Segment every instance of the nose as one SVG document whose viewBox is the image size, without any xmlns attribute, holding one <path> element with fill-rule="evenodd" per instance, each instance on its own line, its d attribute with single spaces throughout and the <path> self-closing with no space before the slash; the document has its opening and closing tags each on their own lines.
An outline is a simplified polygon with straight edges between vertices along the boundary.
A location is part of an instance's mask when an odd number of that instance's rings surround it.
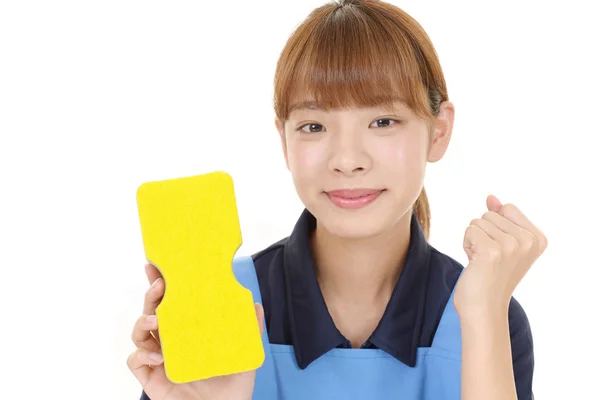
<svg viewBox="0 0 600 400">
<path fill-rule="evenodd" d="M 363 141 L 363 137 L 359 134 L 347 133 L 332 136 L 329 163 L 329 169 L 335 173 L 351 176 L 365 172 L 371 168 L 372 161 L 368 154 Z"/>
</svg>

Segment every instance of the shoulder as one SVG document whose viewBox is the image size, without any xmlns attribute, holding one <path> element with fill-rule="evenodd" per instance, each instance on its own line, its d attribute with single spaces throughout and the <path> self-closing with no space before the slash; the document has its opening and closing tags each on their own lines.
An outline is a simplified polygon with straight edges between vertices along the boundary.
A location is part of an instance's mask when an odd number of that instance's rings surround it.
<svg viewBox="0 0 600 400">
<path fill-rule="evenodd" d="M 287 237 L 269 245 L 265 248 L 256 252 L 251 255 L 260 282 L 262 277 L 264 277 L 275 271 L 280 271 L 283 264 L 285 245 L 287 243 L 288 237 Z"/>
<path fill-rule="evenodd" d="M 250 258 L 252 262 L 253 267 L 258 283 L 263 303 L 263 307 L 265 307 L 265 301 L 268 303 L 271 297 L 270 288 L 280 288 L 284 282 L 283 267 L 283 252 L 287 237 L 276 242 L 261 250 L 249 255 L 238 256 L 234 256 L 234 268 L 236 268 L 235 263 L 236 259 L 240 261 Z M 246 264 L 238 264 L 238 268 Z M 249 281 L 247 284 L 251 284 Z"/>
<path fill-rule="evenodd" d="M 276 343 L 286 344 L 291 342 L 286 315 L 287 315 L 287 306 L 286 279 L 284 269 L 284 256 L 286 245 L 288 238 L 284 238 L 251 255 L 255 268 L 264 311 L 267 331 L 271 342 Z"/>
<path fill-rule="evenodd" d="M 431 346 L 435 334 L 440 321 L 446 308 L 448 301 L 459 277 L 464 268 L 458 261 L 429 245 L 429 255 L 428 272 L 425 278 L 426 282 L 425 287 L 425 310 L 423 318 L 423 328 L 422 336 L 420 340 L 420 346 L 425 347 Z"/>
<path fill-rule="evenodd" d="M 254 265 L 266 313 L 270 315 L 271 299 L 280 299 L 285 297 L 285 277 L 283 269 L 285 245 L 288 239 L 287 237 L 269 245 L 265 248 L 256 252 L 251 255 Z"/>
<path fill-rule="evenodd" d="M 516 298 L 512 296 L 509 305 L 509 322 L 511 334 L 511 337 L 517 335 L 522 336 L 522 339 L 528 342 L 532 342 L 531 337 L 532 339 L 529 320 L 526 311 Z"/>
<path fill-rule="evenodd" d="M 284 238 L 279 240 L 267 246 L 267 247 L 252 254 L 252 258 L 255 264 L 259 263 L 259 264 L 263 265 L 268 262 L 276 255 L 283 252 L 284 247 L 289 237 Z"/>
<path fill-rule="evenodd" d="M 448 255 L 441 252 L 434 247 L 430 245 L 430 272 L 429 274 L 430 286 L 432 282 L 436 288 L 440 288 L 437 290 L 442 290 L 447 293 L 451 293 L 460 275 L 464 269 L 463 265 L 455 259 Z"/>
<path fill-rule="evenodd" d="M 509 306 L 509 326 L 511 345 L 514 372 L 517 388 L 519 394 L 518 399 L 529 399 L 532 388 L 532 382 L 534 366 L 534 348 L 533 337 L 528 316 L 522 305 L 518 302 L 516 298 L 512 296 Z"/>
</svg>

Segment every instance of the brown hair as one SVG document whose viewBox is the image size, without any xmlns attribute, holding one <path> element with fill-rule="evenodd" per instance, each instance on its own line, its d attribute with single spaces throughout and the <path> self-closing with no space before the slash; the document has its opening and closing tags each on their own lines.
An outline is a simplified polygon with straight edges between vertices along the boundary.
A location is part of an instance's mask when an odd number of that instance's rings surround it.
<svg viewBox="0 0 600 400">
<path fill-rule="evenodd" d="M 313 10 L 291 35 L 281 53 L 276 68 L 274 83 L 274 105 L 276 117 L 282 124 L 289 118 L 291 103 L 294 99 L 309 100 L 305 96 L 309 96 L 325 110 L 353 107 L 391 106 L 394 100 L 401 100 L 420 118 L 426 121 L 429 127 L 431 144 L 435 116 L 439 113 L 440 103 L 448 99 L 446 84 L 437 54 L 428 36 L 421 25 L 400 8 L 382 1 L 372 0 L 339 0 L 339 2 L 330 2 Z M 424 187 L 413 207 L 425 235 L 429 239 L 430 223 L 430 207 Z"/>
</svg>

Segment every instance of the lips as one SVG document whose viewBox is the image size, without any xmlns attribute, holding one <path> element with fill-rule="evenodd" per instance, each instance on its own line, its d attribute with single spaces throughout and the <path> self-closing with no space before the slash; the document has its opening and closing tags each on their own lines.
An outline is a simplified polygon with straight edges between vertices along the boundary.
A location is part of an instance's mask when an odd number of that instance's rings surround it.
<svg viewBox="0 0 600 400">
<path fill-rule="evenodd" d="M 384 190 L 380 189 L 370 189 L 363 188 L 359 189 L 343 189 L 326 192 L 329 199 L 334 205 L 344 209 L 359 209 L 369 204 L 378 198 Z"/>
<path fill-rule="evenodd" d="M 353 199 L 370 195 L 381 192 L 383 190 L 379 189 L 344 189 L 340 190 L 335 190 L 327 192 L 330 195 L 348 199 Z"/>
</svg>

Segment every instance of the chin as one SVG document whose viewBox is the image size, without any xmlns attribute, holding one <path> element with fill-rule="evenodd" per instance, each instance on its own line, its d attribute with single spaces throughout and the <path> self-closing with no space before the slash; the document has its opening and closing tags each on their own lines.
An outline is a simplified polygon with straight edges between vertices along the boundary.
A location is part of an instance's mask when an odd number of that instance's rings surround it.
<svg viewBox="0 0 600 400">
<path fill-rule="evenodd" d="M 326 231 L 335 236 L 350 239 L 358 239 L 376 236 L 392 229 L 404 213 L 389 204 L 389 200 L 382 196 L 373 202 L 362 208 L 356 209 L 344 209 L 337 206 L 330 201 L 325 194 L 324 196 L 313 203 L 313 207 L 308 207 L 309 211 L 315 216 L 318 222 Z"/>
<path fill-rule="evenodd" d="M 353 239 L 361 239 L 376 236 L 385 231 L 385 228 L 379 224 L 374 223 L 373 221 L 367 222 L 363 220 L 357 220 L 354 218 L 337 218 L 333 216 L 327 219 L 318 218 L 319 222 L 330 234 L 340 238 Z"/>
</svg>

